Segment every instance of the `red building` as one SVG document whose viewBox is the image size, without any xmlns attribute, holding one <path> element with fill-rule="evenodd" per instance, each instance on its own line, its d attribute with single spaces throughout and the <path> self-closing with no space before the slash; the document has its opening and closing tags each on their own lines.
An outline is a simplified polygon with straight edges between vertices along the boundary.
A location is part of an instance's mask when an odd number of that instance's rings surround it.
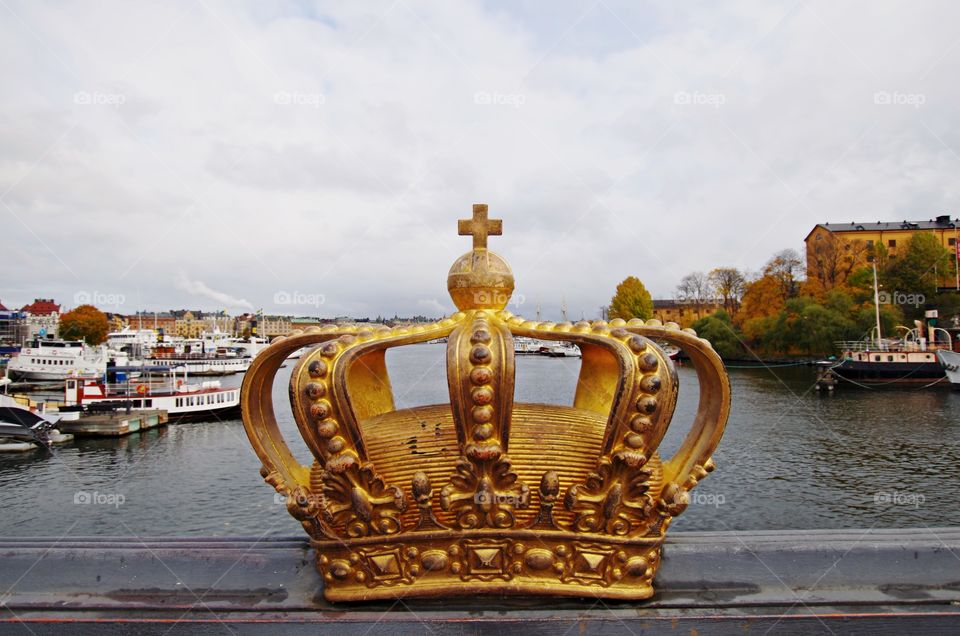
<svg viewBox="0 0 960 636">
<path fill-rule="evenodd" d="M 36 316 L 43 316 L 60 313 L 60 305 L 55 303 L 52 299 L 36 299 L 33 303 L 24 306 L 20 311 Z"/>
</svg>

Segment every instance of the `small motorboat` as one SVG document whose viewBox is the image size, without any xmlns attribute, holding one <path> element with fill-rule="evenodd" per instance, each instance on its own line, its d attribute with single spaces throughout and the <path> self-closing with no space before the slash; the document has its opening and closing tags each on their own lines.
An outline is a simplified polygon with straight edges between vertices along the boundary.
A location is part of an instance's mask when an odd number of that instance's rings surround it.
<svg viewBox="0 0 960 636">
<path fill-rule="evenodd" d="M 12 406 L 0 406 L 0 445 L 5 443 L 22 444 L 31 444 L 48 449 L 51 443 L 50 436 L 55 424 L 47 418 L 24 408 Z"/>
</svg>

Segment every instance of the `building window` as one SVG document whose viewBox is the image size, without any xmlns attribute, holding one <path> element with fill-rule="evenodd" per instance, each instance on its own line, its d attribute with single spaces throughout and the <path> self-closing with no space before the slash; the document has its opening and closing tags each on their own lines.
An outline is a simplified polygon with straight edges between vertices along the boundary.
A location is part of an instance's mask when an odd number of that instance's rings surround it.
<svg viewBox="0 0 960 636">
<path fill-rule="evenodd" d="M 957 245 L 956 244 L 956 238 L 950 238 L 948 241 L 948 245 L 953 246 Z"/>
<path fill-rule="evenodd" d="M 874 241 L 872 240 L 867 240 L 866 243 L 867 247 L 870 248 L 874 247 Z"/>
<path fill-rule="evenodd" d="M 888 246 L 894 248 L 897 246 L 897 241 L 892 239 L 888 241 Z"/>
</svg>

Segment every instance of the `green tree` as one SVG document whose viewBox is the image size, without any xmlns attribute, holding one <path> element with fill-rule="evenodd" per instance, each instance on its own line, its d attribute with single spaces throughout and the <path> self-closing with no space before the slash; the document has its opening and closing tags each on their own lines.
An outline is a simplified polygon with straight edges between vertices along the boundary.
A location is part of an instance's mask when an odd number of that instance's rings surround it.
<svg viewBox="0 0 960 636">
<path fill-rule="evenodd" d="M 105 314 L 92 305 L 83 305 L 61 315 L 59 323 L 59 333 L 62 338 L 72 340 L 83 340 L 92 345 L 97 345 L 105 342 L 109 329 L 109 322 Z"/>
<path fill-rule="evenodd" d="M 932 301 L 937 294 L 938 276 L 954 272 L 954 259 L 949 251 L 943 247 L 933 233 L 918 233 L 908 240 L 901 255 L 895 259 L 890 259 L 880 277 L 886 291 L 890 293 L 921 295 Z M 923 313 L 923 306 L 904 308 L 911 317 L 917 317 Z"/>
<path fill-rule="evenodd" d="M 693 328 L 699 336 L 708 340 L 719 355 L 724 359 L 735 358 L 742 356 L 741 338 L 728 313 L 722 309 L 713 314 L 705 317 L 695 322 Z"/>
<path fill-rule="evenodd" d="M 768 341 L 779 352 L 785 354 L 800 352 L 810 355 L 828 355 L 835 352 L 835 342 L 855 338 L 857 333 L 857 324 L 848 316 L 853 301 L 844 293 L 838 290 L 832 290 L 827 305 L 818 304 L 812 297 L 801 297 L 789 300 L 772 326 L 773 333 L 768 335 Z"/>
<path fill-rule="evenodd" d="M 629 276 L 618 285 L 614 296 L 611 301 L 609 315 L 611 319 L 618 318 L 629 320 L 633 318 L 648 319 L 653 316 L 653 303 L 651 295 L 641 281 L 637 277 Z"/>
</svg>

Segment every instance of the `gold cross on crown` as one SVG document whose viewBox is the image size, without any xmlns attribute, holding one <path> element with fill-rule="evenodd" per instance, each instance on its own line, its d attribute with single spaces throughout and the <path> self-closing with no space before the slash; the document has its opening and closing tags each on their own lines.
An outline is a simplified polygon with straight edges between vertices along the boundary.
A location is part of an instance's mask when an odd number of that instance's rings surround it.
<svg viewBox="0 0 960 636">
<path fill-rule="evenodd" d="M 462 219 L 458 221 L 458 234 L 462 236 L 473 235 L 473 249 L 486 249 L 488 236 L 491 235 L 497 236 L 502 235 L 502 220 L 498 219 L 488 219 L 488 206 L 485 204 L 473 204 L 473 215 L 471 219 Z"/>
</svg>

